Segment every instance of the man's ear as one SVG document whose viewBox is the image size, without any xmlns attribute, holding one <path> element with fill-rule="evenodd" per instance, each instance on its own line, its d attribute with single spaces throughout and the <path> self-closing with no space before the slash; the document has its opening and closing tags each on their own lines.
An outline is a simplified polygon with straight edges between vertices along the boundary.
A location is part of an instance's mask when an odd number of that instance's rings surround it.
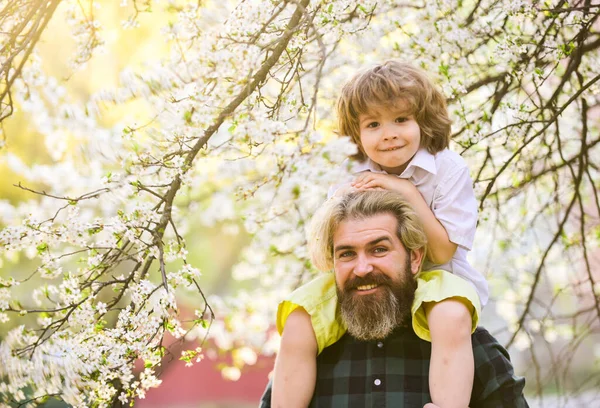
<svg viewBox="0 0 600 408">
<path fill-rule="evenodd" d="M 415 250 L 411 250 L 411 271 L 413 275 L 415 275 L 419 272 L 424 259 L 425 252 L 425 248 L 419 248 Z"/>
</svg>

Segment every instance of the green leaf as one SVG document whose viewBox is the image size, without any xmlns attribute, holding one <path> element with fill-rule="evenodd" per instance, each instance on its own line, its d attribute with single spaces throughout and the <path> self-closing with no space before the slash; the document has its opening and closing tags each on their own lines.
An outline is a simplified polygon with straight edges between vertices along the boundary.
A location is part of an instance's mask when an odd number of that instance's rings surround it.
<svg viewBox="0 0 600 408">
<path fill-rule="evenodd" d="M 88 234 L 91 236 L 96 234 L 102 231 L 103 230 L 103 226 L 99 225 L 100 226 L 95 226 L 88 229 Z"/>
<path fill-rule="evenodd" d="M 558 47 L 562 54 L 564 54 L 564 56 L 568 56 L 572 53 L 575 48 L 575 45 L 571 42 L 567 44 L 562 44 Z"/>
<path fill-rule="evenodd" d="M 189 126 L 192 122 L 192 112 L 190 111 L 186 111 L 184 114 L 184 119 L 185 121 Z"/>
<path fill-rule="evenodd" d="M 443 63 L 443 62 L 439 65 L 438 69 L 441 74 L 448 78 L 449 78 L 449 65 Z"/>
</svg>

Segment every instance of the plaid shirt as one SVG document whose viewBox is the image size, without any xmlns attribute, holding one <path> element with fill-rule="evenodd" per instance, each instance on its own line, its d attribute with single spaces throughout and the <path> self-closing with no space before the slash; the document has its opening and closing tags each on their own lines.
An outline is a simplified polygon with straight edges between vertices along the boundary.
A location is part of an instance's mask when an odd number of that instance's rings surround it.
<svg viewBox="0 0 600 408">
<path fill-rule="evenodd" d="M 418 338 L 410 328 L 398 328 L 384 341 L 360 342 L 347 334 L 336 343 L 325 349 L 317 359 L 317 376 L 315 392 L 310 406 L 316 408 L 329 407 L 352 407 L 361 408 L 368 407 L 421 408 L 430 401 L 428 378 L 431 350 L 431 344 Z M 517 408 L 528 407 L 522 392 L 525 382 L 523 378 L 515 376 L 507 351 L 483 328 L 477 328 L 472 337 L 475 366 L 475 375 L 470 408 Z M 270 383 L 261 401 L 261 408 L 270 408 Z"/>
</svg>

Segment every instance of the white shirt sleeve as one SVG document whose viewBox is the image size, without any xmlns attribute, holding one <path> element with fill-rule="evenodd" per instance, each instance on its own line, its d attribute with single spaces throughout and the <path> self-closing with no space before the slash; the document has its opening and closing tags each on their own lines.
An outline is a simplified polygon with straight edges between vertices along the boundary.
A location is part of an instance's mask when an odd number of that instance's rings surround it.
<svg viewBox="0 0 600 408">
<path fill-rule="evenodd" d="M 465 166 L 459 166 L 446 174 L 438 185 L 433 197 L 432 210 L 436 217 L 447 231 L 450 241 L 468 250 L 471 250 L 476 230 L 478 208 L 468 168 L 465 164 Z"/>
</svg>

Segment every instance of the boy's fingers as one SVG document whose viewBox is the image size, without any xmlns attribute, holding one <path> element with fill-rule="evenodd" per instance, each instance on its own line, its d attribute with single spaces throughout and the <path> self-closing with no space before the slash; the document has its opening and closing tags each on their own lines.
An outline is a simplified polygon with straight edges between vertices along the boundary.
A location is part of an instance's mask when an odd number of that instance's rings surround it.
<svg viewBox="0 0 600 408">
<path fill-rule="evenodd" d="M 358 184 L 360 184 L 364 182 L 367 177 L 367 175 L 365 174 L 360 174 L 354 179 L 352 183 L 353 185 Z"/>
<path fill-rule="evenodd" d="M 373 191 L 383 191 L 386 189 L 377 186 L 371 187 L 367 186 L 363 186 L 359 188 L 356 188 L 357 191 L 368 191 L 366 190 Z"/>
<path fill-rule="evenodd" d="M 367 187 L 370 188 L 376 186 L 382 186 L 381 182 L 385 180 L 385 178 L 378 174 L 374 174 L 370 172 L 364 172 L 368 174 L 361 174 L 355 178 L 353 182 L 352 181 L 352 186 L 359 188 Z"/>
<path fill-rule="evenodd" d="M 373 180 L 370 180 L 364 184 L 364 187 L 372 188 L 375 187 L 382 187 L 381 183 L 376 179 L 371 179 Z"/>
</svg>

